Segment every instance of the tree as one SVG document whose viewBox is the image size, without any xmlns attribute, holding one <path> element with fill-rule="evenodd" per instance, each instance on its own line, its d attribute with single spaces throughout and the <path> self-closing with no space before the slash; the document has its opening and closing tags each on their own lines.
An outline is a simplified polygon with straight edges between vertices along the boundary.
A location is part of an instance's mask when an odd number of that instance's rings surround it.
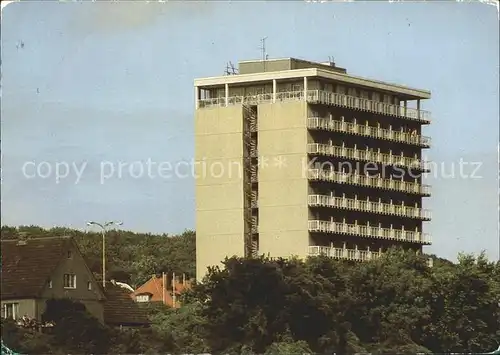
<svg viewBox="0 0 500 355">
<path fill-rule="evenodd" d="M 423 344 L 436 352 L 483 352 L 497 347 L 500 339 L 500 284 L 494 275 L 498 272 L 498 265 L 487 260 L 483 253 L 477 257 L 470 255 L 460 255 L 458 264 L 451 267 L 441 267 L 435 268 L 432 277 L 433 282 L 431 303 L 432 315 L 432 321 L 427 328 L 423 338 Z"/>
<path fill-rule="evenodd" d="M 433 256 L 433 268 L 427 265 L 428 257 L 394 248 L 376 260 L 361 263 L 315 256 L 306 260 L 271 260 L 264 258 L 231 258 L 224 261 L 224 268 L 211 268 L 205 280 L 181 297 L 182 309 L 171 309 L 161 304 L 148 306 L 153 329 L 119 332 L 106 328 L 86 313 L 83 306 L 66 301 L 62 306 L 47 307 L 47 319 L 58 319 L 53 335 L 29 333 L 7 321 L 2 323 L 2 334 L 8 345 L 24 353 L 106 352 L 111 353 L 241 353 L 245 354 L 298 353 L 345 353 L 370 352 L 375 354 L 400 353 L 487 352 L 498 347 L 500 340 L 500 262 L 489 262 L 485 256 L 460 255 L 458 264 Z M 172 272 L 194 276 L 195 254 L 195 233 L 189 230 L 178 236 L 139 234 L 122 231 L 110 231 L 109 236 L 110 274 L 121 281 L 128 280 L 134 285 L 146 281 L 152 273 Z M 39 237 L 55 235 L 74 235 L 87 260 L 94 260 L 99 267 L 100 250 L 94 246 L 100 243 L 100 234 L 86 233 L 60 228 L 45 230 L 34 226 L 20 228 L 2 227 L 2 238 L 16 238 L 20 231 Z"/>
<path fill-rule="evenodd" d="M 429 291 L 431 283 L 429 279 L 430 271 L 426 263 L 426 258 L 398 249 L 392 249 L 379 259 L 368 263 L 362 263 L 350 269 L 349 280 L 353 303 L 349 318 L 353 330 L 363 343 L 383 343 L 388 341 L 397 344 L 404 343 L 419 337 L 419 328 L 428 323 L 430 316 L 430 308 L 428 304 Z"/>
<path fill-rule="evenodd" d="M 178 309 L 162 307 L 156 310 L 152 317 L 153 329 L 159 335 L 163 342 L 165 347 L 165 352 L 184 353 L 204 353 L 209 351 L 205 340 L 205 331 L 206 323 L 200 312 L 200 307 L 196 304 L 186 304 Z"/>
<path fill-rule="evenodd" d="M 88 313 L 84 305 L 69 299 L 50 299 L 46 301 L 46 309 L 42 316 L 42 322 L 54 322 L 53 332 L 56 343 L 69 352 L 88 353 L 106 353 L 110 345 L 109 339 L 110 333 L 108 329 Z"/>
</svg>

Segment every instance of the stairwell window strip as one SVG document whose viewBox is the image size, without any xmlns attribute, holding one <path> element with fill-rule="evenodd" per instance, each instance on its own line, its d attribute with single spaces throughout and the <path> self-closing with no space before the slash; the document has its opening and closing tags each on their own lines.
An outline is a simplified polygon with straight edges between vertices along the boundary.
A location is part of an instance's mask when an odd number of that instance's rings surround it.
<svg viewBox="0 0 500 355">
<path fill-rule="evenodd" d="M 76 275 L 72 274 L 64 274 L 63 281 L 64 288 L 69 289 L 76 289 Z"/>
</svg>

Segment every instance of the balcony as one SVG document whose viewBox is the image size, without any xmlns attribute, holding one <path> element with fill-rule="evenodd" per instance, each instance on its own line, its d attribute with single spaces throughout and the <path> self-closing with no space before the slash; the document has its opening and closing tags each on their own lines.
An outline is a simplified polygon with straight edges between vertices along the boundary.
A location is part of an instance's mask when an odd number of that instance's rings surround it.
<svg viewBox="0 0 500 355">
<path fill-rule="evenodd" d="M 399 166 L 412 169 L 418 169 L 422 171 L 428 171 L 427 167 L 425 162 L 417 158 L 412 158 L 390 154 L 375 152 L 368 150 L 362 150 L 317 143 L 310 143 L 308 146 L 308 153 L 311 154 L 345 158 L 369 162 L 371 161 L 386 165 Z"/>
<path fill-rule="evenodd" d="M 308 200 L 309 206 L 314 207 L 328 207 L 369 212 L 378 214 L 399 216 L 429 221 L 431 219 L 431 215 L 430 211 L 420 208 L 402 205 L 398 205 L 365 200 L 351 199 L 343 197 L 337 197 L 325 195 L 309 195 Z"/>
<path fill-rule="evenodd" d="M 379 113 L 380 114 L 394 116 L 421 122 L 426 124 L 430 123 L 430 112 L 387 103 L 342 94 L 318 90 L 309 90 L 307 93 L 307 101 L 311 103 L 319 103 L 333 106 L 344 107 L 357 110 Z"/>
<path fill-rule="evenodd" d="M 308 103 L 319 103 L 333 106 L 344 107 L 357 110 L 377 113 L 417 121 L 426 124 L 430 123 L 430 112 L 411 108 L 405 108 L 404 106 L 385 103 L 338 93 L 319 90 L 308 90 L 306 98 Z M 199 109 L 213 107 L 222 107 L 236 105 L 257 105 L 263 103 L 270 103 L 274 101 L 304 101 L 304 91 L 281 92 L 277 93 L 274 99 L 272 93 L 243 96 L 232 96 L 228 97 L 227 102 L 225 97 L 202 99 L 198 100 L 198 105 Z"/>
<path fill-rule="evenodd" d="M 308 179 L 315 180 L 325 181 L 342 184 L 342 183 L 361 186 L 395 191 L 426 196 L 430 196 L 430 185 L 422 185 L 417 183 L 401 181 L 401 180 L 386 179 L 364 175 L 353 174 L 349 174 L 342 172 L 332 171 L 317 169 L 308 169 Z"/>
<path fill-rule="evenodd" d="M 339 248 L 324 246 L 309 246 L 308 255 L 313 256 L 325 255 L 325 256 L 337 259 L 343 259 L 357 261 L 367 261 L 376 259 L 380 257 L 382 253 L 368 250 L 349 249 L 343 248 Z"/>
<path fill-rule="evenodd" d="M 420 147 L 429 148 L 431 143 L 431 138 L 415 134 L 369 126 L 335 120 L 329 118 L 311 117 L 308 120 L 308 128 L 310 129 L 325 130 L 335 132 L 340 132 L 386 140 L 420 146 Z"/>
<path fill-rule="evenodd" d="M 317 220 L 309 220 L 309 232 L 329 233 L 349 235 L 357 236 L 380 239 L 384 239 L 426 244 L 431 245 L 430 236 L 426 233 L 415 231 L 409 231 L 402 229 L 384 228 L 376 226 L 353 224 L 349 224 L 341 222 L 336 222 Z"/>
</svg>

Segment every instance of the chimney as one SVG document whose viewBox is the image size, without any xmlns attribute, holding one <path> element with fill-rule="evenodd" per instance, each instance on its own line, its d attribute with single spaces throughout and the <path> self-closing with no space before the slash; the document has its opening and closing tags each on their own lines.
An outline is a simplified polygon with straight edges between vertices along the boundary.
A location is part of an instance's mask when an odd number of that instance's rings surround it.
<svg viewBox="0 0 500 355">
<path fill-rule="evenodd" d="M 176 280 L 175 273 L 173 273 L 172 276 L 172 281 L 173 279 L 172 286 L 172 305 L 174 309 L 176 306 L 176 293 L 175 295 L 176 287 Z"/>
<path fill-rule="evenodd" d="M 165 272 L 163 272 L 162 275 L 162 300 L 165 305 L 166 303 L 166 297 L 165 299 L 167 284 L 167 277 Z"/>
</svg>

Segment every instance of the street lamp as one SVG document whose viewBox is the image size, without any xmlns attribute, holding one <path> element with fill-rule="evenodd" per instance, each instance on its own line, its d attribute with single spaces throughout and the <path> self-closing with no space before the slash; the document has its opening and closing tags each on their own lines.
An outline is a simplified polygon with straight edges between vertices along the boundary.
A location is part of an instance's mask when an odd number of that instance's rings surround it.
<svg viewBox="0 0 500 355">
<path fill-rule="evenodd" d="M 103 288 L 105 288 L 105 270 L 106 272 L 105 265 L 106 260 L 105 255 L 105 244 L 106 228 L 112 225 L 119 226 L 120 226 L 124 223 L 120 222 L 114 221 L 109 221 L 103 224 L 96 222 L 92 221 L 88 221 L 90 222 L 87 222 L 87 226 L 93 226 L 93 225 L 97 226 L 101 228 L 102 236 L 102 280 Z"/>
</svg>

